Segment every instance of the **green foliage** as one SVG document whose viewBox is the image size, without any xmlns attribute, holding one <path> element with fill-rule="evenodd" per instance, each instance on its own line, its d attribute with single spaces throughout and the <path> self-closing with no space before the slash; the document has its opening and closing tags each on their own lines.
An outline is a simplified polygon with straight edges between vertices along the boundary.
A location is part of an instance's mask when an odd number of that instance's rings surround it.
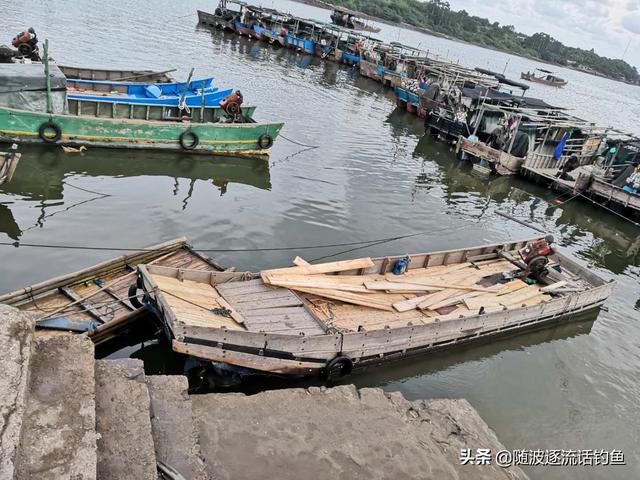
<svg viewBox="0 0 640 480">
<path fill-rule="evenodd" d="M 339 5 L 393 22 L 402 22 L 466 41 L 526 56 L 534 57 L 554 64 L 576 66 L 591 70 L 611 78 L 637 83 L 640 79 L 637 69 L 623 60 L 606 58 L 598 55 L 593 50 L 587 50 L 566 46 L 546 33 L 539 33 L 529 36 L 516 32 L 514 27 L 510 25 L 505 26 L 470 14 L 464 10 L 452 11 L 447 1 L 435 0 L 422 1 L 414 0 L 331 0 L 333 4 Z"/>
</svg>

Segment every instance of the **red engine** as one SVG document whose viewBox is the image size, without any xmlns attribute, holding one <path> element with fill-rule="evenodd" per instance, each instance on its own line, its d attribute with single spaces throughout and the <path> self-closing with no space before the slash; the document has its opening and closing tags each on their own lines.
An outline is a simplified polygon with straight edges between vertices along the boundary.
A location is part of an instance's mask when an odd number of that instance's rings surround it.
<svg viewBox="0 0 640 480">
<path fill-rule="evenodd" d="M 555 252 L 554 251 L 550 244 L 553 240 L 549 241 L 549 239 L 545 238 L 528 243 L 525 247 L 519 250 L 519 253 L 523 261 L 528 264 L 532 260 L 537 257 L 547 257 Z"/>
<path fill-rule="evenodd" d="M 239 91 L 235 91 L 220 101 L 220 107 L 227 113 L 231 115 L 238 115 L 241 110 L 240 108 L 243 102 L 243 94 Z"/>
<path fill-rule="evenodd" d="M 17 48 L 19 45 L 23 44 L 27 44 L 31 41 L 32 37 L 31 33 L 27 31 L 23 31 L 14 37 L 12 41 L 12 45 Z"/>
</svg>

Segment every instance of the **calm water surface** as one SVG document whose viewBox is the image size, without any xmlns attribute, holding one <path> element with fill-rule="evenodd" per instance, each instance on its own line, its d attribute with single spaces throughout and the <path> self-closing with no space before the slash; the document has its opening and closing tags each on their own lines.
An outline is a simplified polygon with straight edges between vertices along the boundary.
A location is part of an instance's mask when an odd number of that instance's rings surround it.
<svg viewBox="0 0 640 480">
<path fill-rule="evenodd" d="M 433 250 L 527 237 L 536 232 L 496 215 L 496 211 L 508 212 L 548 230 L 569 250 L 600 274 L 618 280 L 617 290 L 600 317 L 450 354 L 433 356 L 373 371 L 348 379 L 360 386 L 378 386 L 403 392 L 408 398 L 467 397 L 509 448 L 623 449 L 629 465 L 610 469 L 528 470 L 534 478 L 640 478 L 640 379 L 640 230 L 588 204 L 574 202 L 558 207 L 549 205 L 553 193 L 516 179 L 500 178 L 487 180 L 473 176 L 468 166 L 458 164 L 449 148 L 422 138 L 421 122 L 395 109 L 392 93 L 350 69 L 196 27 L 195 9 L 214 10 L 214 2 L 134 2 L 60 1 L 0 0 L 0 13 L 5 22 L 1 42 L 8 43 L 16 32 L 30 25 L 51 42 L 52 55 L 61 63 L 114 67 L 178 68 L 177 78 L 185 78 L 191 66 L 201 75 L 214 74 L 219 84 L 242 88 L 247 102 L 258 105 L 258 119 L 286 121 L 285 137 L 320 148 L 307 150 L 279 138 L 269 162 L 235 159 L 206 159 L 172 155 L 92 150 L 80 155 L 27 147 L 13 181 L 0 190 L 0 241 L 109 246 L 135 249 L 185 234 L 197 248 L 224 249 L 314 245 L 375 239 L 423 231 L 425 235 L 341 255 L 380 255 Z M 534 85 L 531 94 L 571 108 L 577 114 L 600 123 L 616 125 L 639 133 L 640 94 L 637 88 L 568 70 L 557 72 L 571 83 L 563 90 Z M 0 247 L 0 291 L 7 291 L 114 256 L 108 252 Z M 506 71 L 512 77 L 537 65 L 528 60 L 383 25 L 382 38 L 418 45 L 470 64 Z M 341 253 L 335 248 L 246 254 L 223 252 L 214 254 L 221 262 L 252 270 L 287 265 L 297 253 L 309 259 Z M 328 18 L 326 11 L 279 0 L 272 6 L 316 18 Z"/>
</svg>

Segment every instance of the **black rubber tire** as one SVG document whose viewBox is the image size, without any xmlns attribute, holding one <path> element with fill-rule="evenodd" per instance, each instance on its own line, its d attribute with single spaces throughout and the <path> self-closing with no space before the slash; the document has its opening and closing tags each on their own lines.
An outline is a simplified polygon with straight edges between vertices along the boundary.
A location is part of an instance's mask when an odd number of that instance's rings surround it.
<svg viewBox="0 0 640 480">
<path fill-rule="evenodd" d="M 139 309 L 144 307 L 137 295 L 138 288 L 136 284 L 132 284 L 129 288 L 128 293 L 128 297 L 131 304 L 134 308 Z"/>
<path fill-rule="evenodd" d="M 61 138 L 62 134 L 61 128 L 57 124 L 52 121 L 47 121 L 40 125 L 38 131 L 38 135 L 41 140 L 46 143 L 54 143 L 58 142 Z M 47 130 L 53 130 L 55 134 L 51 137 L 46 135 Z"/>
<path fill-rule="evenodd" d="M 178 139 L 181 147 L 185 150 L 189 151 L 194 149 L 198 146 L 199 142 L 199 137 L 192 129 L 188 129 L 181 133 Z M 188 137 L 191 137 L 192 141 L 188 143 Z"/>
<path fill-rule="evenodd" d="M 262 134 L 258 139 L 258 144 L 261 149 L 267 149 L 272 147 L 274 142 L 272 137 L 271 136 L 267 134 Z"/>
<path fill-rule="evenodd" d="M 349 357 L 339 355 L 337 356 L 327 363 L 323 373 L 324 379 L 330 381 L 336 380 L 350 374 L 353 369 L 353 363 Z"/>
</svg>

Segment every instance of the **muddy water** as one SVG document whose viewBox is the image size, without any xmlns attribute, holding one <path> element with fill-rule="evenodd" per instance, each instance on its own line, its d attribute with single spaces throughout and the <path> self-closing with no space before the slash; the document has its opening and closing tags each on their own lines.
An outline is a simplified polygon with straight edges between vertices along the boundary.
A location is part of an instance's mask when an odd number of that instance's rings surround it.
<svg viewBox="0 0 640 480">
<path fill-rule="evenodd" d="M 4 20 L 3 43 L 24 27 L 34 26 L 42 38 L 50 38 L 52 54 L 61 63 L 116 67 L 178 68 L 177 78 L 184 78 L 192 66 L 199 75 L 215 74 L 218 84 L 241 88 L 247 101 L 258 106 L 258 119 L 286 121 L 285 137 L 317 148 L 310 151 L 280 138 L 269 162 L 233 159 L 197 159 L 176 155 L 91 150 L 79 156 L 35 148 L 26 149 L 13 181 L 0 190 L 0 241 L 11 241 L 138 248 L 185 234 L 196 247 L 221 250 L 318 245 L 374 239 L 419 232 L 423 235 L 336 256 L 401 254 L 531 236 L 532 230 L 496 215 L 502 210 L 553 232 L 560 243 L 602 275 L 618 280 L 616 291 L 599 317 L 449 354 L 426 357 L 372 371 L 350 379 L 360 386 L 377 386 L 401 391 L 409 398 L 466 397 L 510 448 L 623 449 L 629 465 L 605 470 L 609 478 L 639 478 L 640 358 L 640 230 L 590 205 L 575 201 L 552 207 L 553 193 L 513 178 L 484 179 L 473 176 L 468 166 L 458 164 L 449 148 L 422 138 L 422 124 L 410 115 L 396 111 L 391 93 L 350 69 L 196 27 L 195 9 L 214 9 L 213 3 L 204 1 L 174 2 L 105 2 L 78 0 L 72 9 L 62 0 L 0 1 L 0 14 Z M 564 91 L 534 85 L 532 93 L 574 109 L 577 114 L 633 129 L 640 106 L 639 89 L 571 71 L 561 72 L 571 83 Z M 111 252 L 4 247 L 0 247 L 0 291 L 10 290 L 114 256 Z M 420 45 L 461 60 L 516 75 L 535 66 L 530 61 L 383 25 L 382 37 Z M 296 253 L 310 259 L 341 253 L 340 248 L 289 251 L 212 253 L 220 262 L 248 269 L 287 265 Z M 585 469 L 555 470 L 528 469 L 537 478 L 601 478 L 603 471 Z M 273 5 L 317 18 L 328 15 L 319 9 L 282 1 Z"/>
</svg>

